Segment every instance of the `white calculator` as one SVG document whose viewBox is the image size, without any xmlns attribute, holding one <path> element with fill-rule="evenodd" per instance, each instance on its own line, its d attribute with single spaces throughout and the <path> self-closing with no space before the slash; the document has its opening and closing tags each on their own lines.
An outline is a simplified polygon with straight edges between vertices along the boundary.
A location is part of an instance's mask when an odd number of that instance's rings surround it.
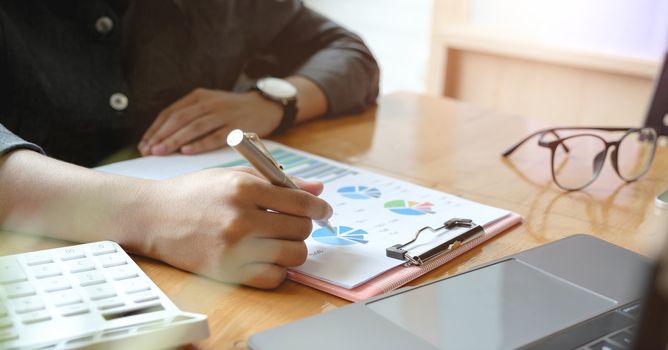
<svg viewBox="0 0 668 350">
<path fill-rule="evenodd" d="M 0 257 L 0 350 L 13 349 L 156 349 L 178 346 L 208 337 L 209 333 L 206 315 L 181 312 L 115 242 L 104 241 L 100 242 Z"/>
</svg>

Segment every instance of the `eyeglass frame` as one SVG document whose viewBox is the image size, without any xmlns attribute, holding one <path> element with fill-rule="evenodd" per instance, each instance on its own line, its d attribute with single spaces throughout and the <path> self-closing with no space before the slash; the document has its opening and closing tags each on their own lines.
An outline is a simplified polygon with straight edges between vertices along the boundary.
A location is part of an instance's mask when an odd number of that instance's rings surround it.
<svg viewBox="0 0 668 350">
<path fill-rule="evenodd" d="M 551 153 L 550 165 L 552 178 L 555 184 L 560 188 L 567 191 L 575 191 L 580 190 L 588 186 L 596 180 L 600 174 L 602 170 L 610 148 L 614 147 L 612 154 L 611 161 L 614 169 L 619 178 L 628 183 L 636 181 L 648 172 L 654 159 L 656 153 L 658 134 L 655 128 L 651 127 L 556 127 L 539 130 L 529 135 L 507 149 L 502 154 L 503 157 L 508 157 L 521 146 L 534 137 L 540 135 L 538 141 L 538 145 L 550 149 Z M 600 164 L 596 167 L 596 171 L 588 182 L 581 186 L 576 188 L 569 188 L 562 185 L 556 178 L 554 166 L 556 150 L 560 144 L 568 154 L 570 150 L 563 142 L 569 139 L 580 136 L 592 136 L 599 139 L 605 144 L 604 155 L 601 159 Z M 648 164 L 644 170 L 632 179 L 628 179 L 620 173 L 618 163 L 618 150 L 621 143 L 628 135 L 635 132 L 639 132 L 646 129 L 651 130 L 654 135 L 651 153 Z M 577 134 L 568 136 L 563 138 L 557 134 L 558 130 L 587 130 L 611 132 L 615 132 L 626 131 L 618 140 L 609 142 L 599 135 L 588 133 Z M 547 134 L 553 134 L 558 140 L 547 141 L 542 138 Z"/>
</svg>

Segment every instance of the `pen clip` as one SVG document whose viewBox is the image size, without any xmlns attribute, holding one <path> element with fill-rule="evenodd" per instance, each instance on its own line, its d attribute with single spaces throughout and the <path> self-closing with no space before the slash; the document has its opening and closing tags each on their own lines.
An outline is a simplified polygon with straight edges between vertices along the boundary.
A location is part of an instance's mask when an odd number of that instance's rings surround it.
<svg viewBox="0 0 668 350">
<path fill-rule="evenodd" d="M 471 219 L 463 219 L 455 218 L 447 221 L 440 227 L 435 229 L 429 226 L 424 227 L 417 231 L 414 238 L 407 243 L 394 245 L 386 249 L 386 256 L 401 260 L 405 260 L 408 265 L 422 266 L 425 263 L 441 255 L 454 250 L 466 243 L 486 233 L 482 226 L 475 224 Z M 405 247 L 415 242 L 423 231 L 437 232 L 445 230 L 450 230 L 461 227 L 469 228 L 466 231 L 451 239 L 436 246 L 423 253 L 416 256 L 411 256 Z"/>
<path fill-rule="evenodd" d="M 260 152 L 264 154 L 270 162 L 271 162 L 277 167 L 282 170 L 284 170 L 282 165 L 276 161 L 274 157 L 271 154 L 269 150 L 265 147 L 260 138 L 256 133 L 250 132 L 244 132 L 244 136 L 256 146 Z"/>
</svg>

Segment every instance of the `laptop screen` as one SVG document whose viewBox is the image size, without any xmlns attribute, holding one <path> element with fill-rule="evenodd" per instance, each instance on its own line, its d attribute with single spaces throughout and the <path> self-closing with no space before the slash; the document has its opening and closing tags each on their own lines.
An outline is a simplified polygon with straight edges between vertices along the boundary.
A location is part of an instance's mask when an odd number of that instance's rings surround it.
<svg viewBox="0 0 668 350">
<path fill-rule="evenodd" d="M 668 52 L 664 59 L 663 66 L 656 84 L 654 93 L 647 117 L 645 125 L 653 127 L 662 135 L 668 135 Z"/>
</svg>

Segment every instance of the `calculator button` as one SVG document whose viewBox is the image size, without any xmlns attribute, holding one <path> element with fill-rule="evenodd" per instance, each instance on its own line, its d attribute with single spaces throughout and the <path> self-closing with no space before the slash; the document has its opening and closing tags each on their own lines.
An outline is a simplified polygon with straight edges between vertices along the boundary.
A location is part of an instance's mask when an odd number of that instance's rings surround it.
<svg viewBox="0 0 668 350">
<path fill-rule="evenodd" d="M 143 292 L 133 295 L 133 301 L 136 303 L 142 303 L 148 301 L 155 300 L 159 299 L 159 296 L 152 291 L 146 291 L 148 292 Z"/>
<path fill-rule="evenodd" d="M 104 283 L 106 280 L 104 275 L 98 271 L 89 271 L 91 272 L 80 273 L 75 275 L 79 282 L 80 286 L 85 287 L 97 284 Z"/>
<path fill-rule="evenodd" d="M 33 266 L 45 264 L 49 263 L 53 263 L 53 259 L 50 253 L 30 253 L 32 254 L 27 254 L 25 257 L 25 261 L 28 266 Z"/>
<path fill-rule="evenodd" d="M 100 242 L 91 245 L 90 249 L 93 255 L 97 256 L 106 254 L 115 253 L 117 250 L 115 244 L 114 244 L 110 242 Z"/>
<path fill-rule="evenodd" d="M 11 319 L 7 317 L 0 317 L 0 329 L 6 328 L 12 326 L 13 324 Z"/>
<path fill-rule="evenodd" d="M 66 262 L 65 265 L 67 270 L 72 273 L 76 273 L 88 271 L 95 270 L 96 267 L 94 262 L 92 260 L 88 259 L 77 259 L 79 260 L 70 261 Z"/>
<path fill-rule="evenodd" d="M 159 301 L 154 301 L 149 303 L 138 305 L 127 306 L 122 308 L 116 309 L 111 310 L 101 311 L 101 315 L 107 320 L 111 320 L 116 319 L 120 317 L 124 317 L 128 315 L 136 315 L 148 313 L 152 312 L 163 311 L 164 309 Z"/>
<path fill-rule="evenodd" d="M 43 290 L 48 293 L 58 291 L 69 289 L 71 288 L 71 285 L 67 279 L 63 277 L 51 277 L 53 278 L 44 279 L 40 281 Z"/>
<path fill-rule="evenodd" d="M 126 334 L 130 332 L 130 329 L 128 328 L 124 328 L 126 329 L 115 329 L 107 331 L 101 335 L 101 338 L 107 338 L 114 337 Z"/>
<path fill-rule="evenodd" d="M 14 328 L 9 328 L 5 329 L 0 329 L 0 341 L 7 341 L 17 339 L 19 336 L 18 331 Z"/>
<path fill-rule="evenodd" d="M 125 303 L 122 299 L 118 298 L 112 298 L 104 300 L 103 300 L 96 303 L 98 309 L 101 310 L 106 310 L 118 307 L 124 306 L 126 304 Z"/>
<path fill-rule="evenodd" d="M 138 278 L 135 278 L 124 281 L 119 284 L 122 290 L 127 294 L 132 294 L 136 293 L 150 290 L 149 284 L 145 282 Z"/>
<path fill-rule="evenodd" d="M 56 253 L 56 254 L 60 260 L 65 261 L 84 258 L 86 256 L 84 250 L 80 247 L 68 247 L 60 250 Z"/>
<path fill-rule="evenodd" d="M 92 336 L 85 336 L 87 337 L 82 337 L 74 339 L 68 340 L 65 344 L 68 346 L 72 346 L 72 345 L 76 344 L 77 347 L 81 346 L 85 343 L 93 341 L 94 337 Z"/>
<path fill-rule="evenodd" d="M 12 303 L 15 311 L 18 313 L 24 313 L 41 310 L 45 308 L 44 303 L 37 297 L 26 297 L 14 300 Z"/>
<path fill-rule="evenodd" d="M 107 270 L 113 280 L 119 281 L 122 280 L 138 277 L 138 271 L 133 267 L 129 265 L 122 265 L 124 266 L 119 266 L 111 268 Z"/>
<path fill-rule="evenodd" d="M 105 283 L 105 284 L 98 285 L 84 288 L 86 292 L 90 299 L 94 301 L 113 297 L 116 296 L 116 292 L 114 288 L 110 285 Z"/>
<path fill-rule="evenodd" d="M 51 320 L 51 316 L 50 313 L 45 310 L 41 310 L 43 311 L 37 311 L 28 313 L 21 316 L 21 319 L 24 324 L 31 324 Z"/>
<path fill-rule="evenodd" d="M 51 300 L 52 304 L 58 307 L 63 306 L 80 303 L 82 302 L 81 296 L 77 292 L 70 290 L 66 290 L 68 291 L 63 291 L 50 294 L 49 299 Z"/>
<path fill-rule="evenodd" d="M 31 273 L 38 279 L 50 277 L 62 275 L 62 271 L 58 265 L 54 263 L 49 264 L 39 265 L 31 268 Z"/>
<path fill-rule="evenodd" d="M 4 287 L 6 294 L 8 298 L 15 298 L 36 295 L 36 290 L 30 283 L 26 282 L 19 282 L 21 283 L 11 284 Z"/>
<path fill-rule="evenodd" d="M 15 260 L 11 259 L 4 259 L 0 261 L 0 283 L 4 284 L 24 281 L 28 280 L 23 270 L 19 264 Z"/>
<path fill-rule="evenodd" d="M 88 313 L 89 309 L 86 305 L 82 304 L 73 304 L 75 305 L 70 305 L 59 309 L 60 312 L 63 317 L 69 317 Z"/>
<path fill-rule="evenodd" d="M 127 260 L 124 254 L 119 253 L 116 253 L 112 254 L 108 254 L 103 256 L 98 259 L 101 263 L 104 268 L 106 268 L 123 265 L 127 264 Z"/>
</svg>

